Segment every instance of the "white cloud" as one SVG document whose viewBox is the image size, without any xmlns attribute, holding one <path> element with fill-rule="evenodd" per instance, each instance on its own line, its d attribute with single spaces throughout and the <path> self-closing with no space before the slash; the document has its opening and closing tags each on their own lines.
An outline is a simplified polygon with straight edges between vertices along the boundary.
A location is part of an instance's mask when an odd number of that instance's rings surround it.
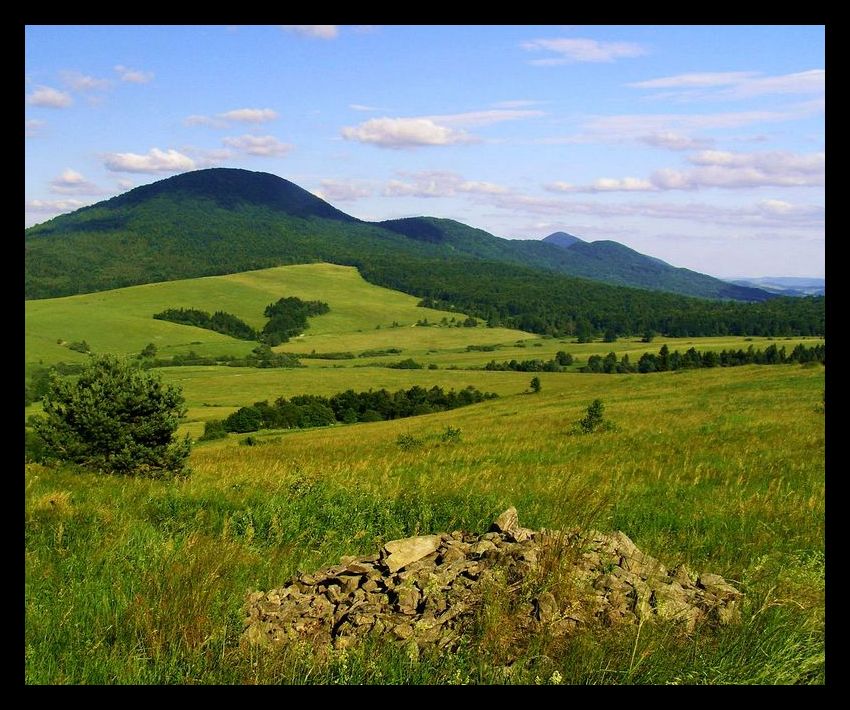
<svg viewBox="0 0 850 710">
<path fill-rule="evenodd" d="M 765 76 L 760 72 L 751 72 L 697 73 L 676 75 L 627 84 L 629 87 L 641 89 L 665 89 L 669 91 L 656 95 L 657 98 L 734 100 L 766 95 L 783 94 L 823 94 L 825 90 L 825 69 L 814 69 L 790 74 L 771 76 Z"/>
<path fill-rule="evenodd" d="M 204 125 L 216 128 L 226 128 L 236 123 L 248 123 L 259 124 L 277 119 L 279 114 L 275 110 L 268 108 L 240 108 L 220 113 L 213 117 L 202 115 L 193 114 L 184 119 L 184 124 L 190 126 Z"/>
<path fill-rule="evenodd" d="M 157 148 L 152 148 L 147 154 L 123 153 L 110 153 L 105 155 L 104 164 L 108 170 L 115 172 L 150 173 L 152 174 L 190 171 L 196 168 L 195 160 L 173 149 L 163 151 Z"/>
<path fill-rule="evenodd" d="M 118 179 L 117 182 L 118 186 L 123 189 L 129 189 L 133 188 L 135 184 L 134 181 L 127 179 Z"/>
<path fill-rule="evenodd" d="M 631 177 L 623 178 L 600 178 L 593 182 L 592 190 L 601 192 L 608 191 L 649 191 L 655 189 L 653 185 L 647 180 Z"/>
<path fill-rule="evenodd" d="M 815 205 L 792 205 L 786 203 L 781 207 L 769 200 L 737 208 L 704 203 L 686 203 L 633 202 L 623 203 L 601 202 L 587 202 L 550 198 L 541 198 L 517 194 L 493 197 L 490 203 L 513 214 L 555 215 L 561 220 L 567 215 L 577 214 L 593 216 L 599 218 L 644 218 L 726 225 L 738 228 L 749 227 L 768 227 L 774 230 L 806 229 L 818 231 L 824 229 L 824 209 Z"/>
<path fill-rule="evenodd" d="M 135 69 L 132 69 L 123 65 L 117 65 L 113 68 L 119 75 L 121 81 L 132 83 L 149 83 L 154 77 L 153 73 Z"/>
<path fill-rule="evenodd" d="M 615 142 L 636 140 L 646 142 L 646 136 L 674 133 L 687 135 L 706 130 L 729 129 L 756 124 L 784 122 L 802 119 L 823 112 L 823 101 L 817 100 L 805 102 L 779 111 L 759 110 L 694 114 L 626 114 L 593 117 L 583 123 L 581 134 L 558 139 L 550 139 L 546 142 L 563 143 Z"/>
<path fill-rule="evenodd" d="M 25 99 L 28 104 L 36 106 L 54 108 L 64 108 L 69 106 L 74 102 L 69 94 L 44 85 L 38 87 Z"/>
<path fill-rule="evenodd" d="M 426 198 L 450 197 L 460 193 L 489 196 L 508 194 L 508 189 L 494 183 L 483 181 L 468 181 L 458 174 L 448 171 L 423 171 L 416 173 L 401 173 L 408 181 L 394 180 L 389 181 L 382 192 L 383 196 L 412 196 Z"/>
<path fill-rule="evenodd" d="M 722 72 L 718 73 L 689 73 L 630 83 L 626 85 L 633 88 L 659 89 L 682 88 L 697 88 L 723 86 L 738 84 L 758 74 L 758 72 Z"/>
<path fill-rule="evenodd" d="M 35 119 L 29 119 L 25 121 L 25 137 L 28 138 L 38 136 L 42 128 L 46 125 L 46 121 Z"/>
<path fill-rule="evenodd" d="M 261 109 L 253 108 L 242 108 L 233 110 L 218 114 L 218 117 L 229 122 L 261 123 L 271 121 L 278 118 L 278 113 L 272 109 L 268 108 Z"/>
<path fill-rule="evenodd" d="M 294 146 L 282 143 L 276 138 L 270 135 L 262 136 L 257 136 L 249 134 L 236 137 L 228 137 L 223 139 L 224 144 L 233 148 L 239 152 L 257 156 L 282 156 L 289 152 Z"/>
<path fill-rule="evenodd" d="M 802 155 L 786 152 L 737 153 L 711 150 L 698 153 L 689 157 L 689 161 L 698 167 L 686 170 L 664 169 L 655 171 L 649 178 L 658 189 L 670 189 L 693 190 L 703 188 L 721 188 L 732 189 L 773 186 L 778 187 L 823 186 L 825 179 L 825 153 L 818 153 Z"/>
<path fill-rule="evenodd" d="M 349 108 L 356 111 L 365 112 L 372 112 L 380 110 L 379 108 L 361 104 L 349 104 Z"/>
<path fill-rule="evenodd" d="M 531 64 L 542 65 L 557 65 L 578 62 L 612 62 L 620 58 L 627 58 L 641 56 L 647 53 L 646 49 L 639 44 L 628 42 L 601 42 L 596 40 L 583 38 L 556 38 L 552 39 L 536 39 L 522 43 L 522 48 L 531 51 L 538 51 L 542 50 L 552 52 L 560 56 L 537 60 L 532 60 Z"/>
<path fill-rule="evenodd" d="M 341 132 L 345 139 L 372 144 L 385 148 L 400 149 L 427 146 L 447 145 L 472 142 L 475 138 L 462 131 L 458 131 L 438 124 L 428 118 L 379 118 L 370 120 L 353 127 L 344 127 Z"/>
<path fill-rule="evenodd" d="M 500 122 L 541 116 L 545 115 L 543 111 L 533 110 L 522 110 L 492 109 L 490 110 L 466 112 L 457 114 L 447 114 L 423 116 L 422 118 L 432 121 L 441 125 L 468 126 L 478 126 L 489 125 Z"/>
<path fill-rule="evenodd" d="M 61 174 L 50 182 L 50 188 L 51 192 L 59 194 L 94 195 L 103 194 L 104 191 L 96 185 L 85 179 L 83 175 L 72 169 L 66 168 Z"/>
<path fill-rule="evenodd" d="M 226 122 L 207 116 L 194 114 L 184 118 L 184 124 L 188 126 L 207 125 L 209 126 L 222 128 L 227 127 Z"/>
<path fill-rule="evenodd" d="M 702 138 L 692 138 L 673 131 L 661 131 L 638 137 L 638 140 L 653 147 L 664 148 L 677 151 L 698 149 L 707 147 L 713 144 L 713 140 Z"/>
<path fill-rule="evenodd" d="M 45 200 L 33 199 L 25 202 L 25 212 L 52 214 L 67 212 L 83 207 L 86 203 L 76 199 L 54 200 Z"/>
<path fill-rule="evenodd" d="M 337 37 L 339 33 L 339 27 L 336 25 L 280 25 L 280 28 L 286 31 L 295 33 L 303 36 L 322 39 L 333 39 Z"/>
<path fill-rule="evenodd" d="M 104 90 L 108 89 L 111 83 L 108 79 L 100 79 L 87 75 L 85 75 L 77 71 L 63 71 L 61 74 L 63 82 L 73 90 L 83 92 L 97 90 Z"/>
<path fill-rule="evenodd" d="M 313 192 L 314 194 L 327 201 L 334 202 L 353 201 L 372 195 L 372 190 L 362 184 L 351 181 L 341 181 L 328 179 L 321 181 L 319 190 Z"/>
<path fill-rule="evenodd" d="M 541 111 L 527 110 L 492 109 L 454 114 L 445 114 L 406 118 L 378 118 L 370 120 L 353 127 L 346 127 L 341 130 L 344 138 L 377 145 L 381 147 L 397 149 L 476 142 L 480 139 L 457 128 L 489 125 L 500 122 L 540 116 L 545 114 Z"/>
</svg>

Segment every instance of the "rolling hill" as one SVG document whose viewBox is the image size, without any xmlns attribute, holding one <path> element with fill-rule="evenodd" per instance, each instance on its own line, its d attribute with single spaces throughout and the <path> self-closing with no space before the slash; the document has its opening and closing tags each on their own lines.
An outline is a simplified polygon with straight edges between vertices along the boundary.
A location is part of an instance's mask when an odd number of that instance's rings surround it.
<svg viewBox="0 0 850 710">
<path fill-rule="evenodd" d="M 760 301 L 773 297 L 760 289 L 738 286 L 684 269 L 678 269 L 613 242 L 588 243 L 567 234 L 573 241 L 564 248 L 564 239 L 507 240 L 453 220 L 422 217 L 371 223 L 353 218 L 291 182 L 269 174 L 229 168 L 215 168 L 186 173 L 150 184 L 26 229 L 25 297 L 42 298 L 90 292 L 146 283 L 238 272 L 280 265 L 323 261 L 357 266 L 373 258 L 456 260 L 460 258 L 514 265 L 608 283 L 707 298 Z"/>
</svg>

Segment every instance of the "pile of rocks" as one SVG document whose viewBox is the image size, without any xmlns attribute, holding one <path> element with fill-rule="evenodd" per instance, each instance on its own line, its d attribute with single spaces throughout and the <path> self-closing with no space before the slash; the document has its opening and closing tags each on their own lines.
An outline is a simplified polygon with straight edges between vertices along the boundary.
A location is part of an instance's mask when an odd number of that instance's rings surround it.
<svg viewBox="0 0 850 710">
<path fill-rule="evenodd" d="M 244 638 L 253 643 L 285 643 L 292 640 L 313 640 L 344 648 L 369 634 L 378 634 L 421 649 L 428 646 L 453 648 L 492 592 L 505 594 L 528 627 L 562 635 L 594 623 L 612 625 L 662 619 L 678 621 L 687 634 L 700 622 L 724 624 L 736 619 L 741 593 L 717 574 L 693 574 L 683 564 L 669 571 L 652 557 L 641 552 L 624 533 L 535 531 L 519 526 L 516 509 L 510 508 L 497 518 L 489 532 L 479 536 L 458 532 L 419 536 L 388 542 L 376 556 L 342 557 L 340 564 L 294 578 L 280 588 L 248 595 Z"/>
</svg>

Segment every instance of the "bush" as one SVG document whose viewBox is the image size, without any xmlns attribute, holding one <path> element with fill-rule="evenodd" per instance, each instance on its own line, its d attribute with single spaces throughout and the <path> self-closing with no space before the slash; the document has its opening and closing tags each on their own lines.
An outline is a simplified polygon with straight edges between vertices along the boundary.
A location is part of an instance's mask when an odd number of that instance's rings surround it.
<svg viewBox="0 0 850 710">
<path fill-rule="evenodd" d="M 227 430 L 225 427 L 223 420 L 210 420 L 205 423 L 204 432 L 198 441 L 205 441 L 225 438 L 227 435 Z"/>
<path fill-rule="evenodd" d="M 46 457 L 80 464 L 104 472 L 162 478 L 189 474 L 186 464 L 190 450 L 189 437 L 177 441 L 175 435 L 181 417 L 185 414 L 184 399 L 179 388 L 163 385 L 158 377 L 125 360 L 109 355 L 96 357 L 84 368 L 76 382 L 53 375 L 43 402 L 44 417 L 33 418 L 33 428 L 43 443 Z"/>
<path fill-rule="evenodd" d="M 609 431 L 614 429 L 614 425 L 603 418 L 604 408 L 603 402 L 597 398 L 588 406 L 584 417 L 575 424 L 574 429 L 575 432 L 588 434 L 600 431 Z"/>
</svg>

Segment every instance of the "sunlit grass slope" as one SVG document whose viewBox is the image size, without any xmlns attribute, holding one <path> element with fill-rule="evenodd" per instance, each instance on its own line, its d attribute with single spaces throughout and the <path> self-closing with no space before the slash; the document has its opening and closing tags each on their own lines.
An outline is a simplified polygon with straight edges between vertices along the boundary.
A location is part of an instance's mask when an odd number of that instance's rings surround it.
<svg viewBox="0 0 850 710">
<path fill-rule="evenodd" d="M 400 420 L 299 431 L 258 433 L 253 446 L 240 445 L 241 436 L 194 446 L 190 480 L 164 483 L 29 466 L 26 471 L 26 676 L 29 683 L 544 683 L 558 675 L 567 683 L 739 684 L 824 683 L 824 367 L 754 366 L 643 375 L 540 374 L 542 392 L 524 395 L 528 373 L 404 372 L 397 377 L 432 376 L 446 386 L 464 374 L 493 375 L 476 383 L 498 389 L 501 398 L 453 411 Z M 723 574 L 746 593 L 740 625 L 683 639 L 654 625 L 578 637 L 563 646 L 528 645 L 507 677 L 499 670 L 519 641 L 511 637 L 507 617 L 492 609 L 483 648 L 416 662 L 388 651 L 304 656 L 249 653 L 238 644 L 245 592 L 277 586 L 295 572 L 337 562 L 340 555 L 373 553 L 386 539 L 456 529 L 484 531 L 494 516 L 509 505 L 517 506 L 522 524 L 535 528 L 581 526 L 624 531 L 643 550 L 669 565 L 684 561 L 694 570 Z M 570 428 L 594 398 L 600 398 L 617 430 L 593 435 L 569 435 Z M 239 389 L 204 382 L 200 369 L 185 389 L 193 403 L 203 396 L 224 401 Z M 323 376 L 370 376 L 371 368 L 320 371 Z M 438 435 L 449 426 L 461 430 L 460 441 L 445 442 Z M 268 383 L 290 393 L 303 383 L 283 379 Z M 314 380 L 312 386 L 325 393 L 343 383 Z"/>
<path fill-rule="evenodd" d="M 423 337 L 421 329 L 411 328 L 418 320 L 427 318 L 431 321 L 457 317 L 462 314 L 419 308 L 415 297 L 369 284 L 362 279 L 355 268 L 326 264 L 310 264 L 275 268 L 237 274 L 152 284 L 70 297 L 26 302 L 26 364 L 81 361 L 86 357 L 67 348 L 68 343 L 85 340 L 94 352 L 137 353 L 152 341 L 162 357 L 193 350 L 202 355 L 247 354 L 256 345 L 202 329 L 152 319 L 153 314 L 166 308 L 195 308 L 211 312 L 221 310 L 234 314 L 257 329 L 264 324 L 263 310 L 269 304 L 284 296 L 296 296 L 305 300 L 322 300 L 330 305 L 330 313 L 312 319 L 299 350 L 310 349 L 313 340 L 322 348 L 329 342 L 349 348 L 345 335 L 356 340 L 359 333 L 378 334 L 377 338 L 364 337 L 365 347 L 403 347 L 409 339 L 418 343 L 435 336 L 430 328 Z M 505 329 L 444 329 L 438 341 L 444 345 L 490 341 L 507 342 L 535 336 Z M 391 329 L 384 337 L 378 327 Z"/>
</svg>

